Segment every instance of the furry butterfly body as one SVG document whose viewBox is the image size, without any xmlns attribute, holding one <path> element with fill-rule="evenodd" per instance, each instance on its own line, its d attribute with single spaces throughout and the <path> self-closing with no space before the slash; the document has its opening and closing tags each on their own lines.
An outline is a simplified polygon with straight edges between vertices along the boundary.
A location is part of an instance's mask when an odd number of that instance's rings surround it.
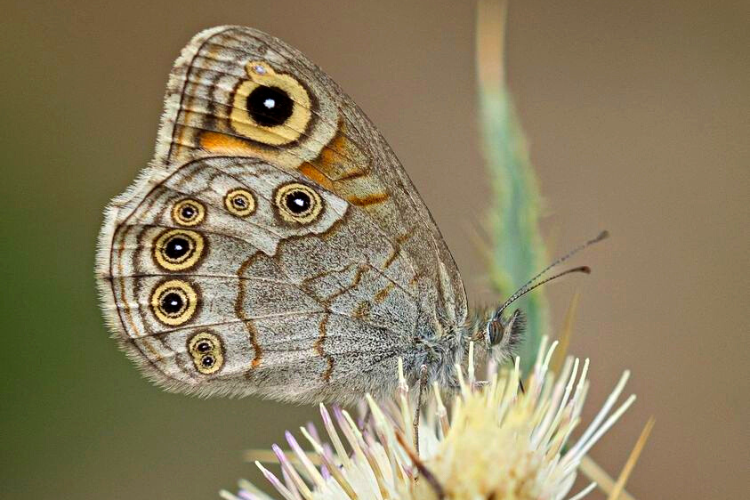
<svg viewBox="0 0 750 500">
<path fill-rule="evenodd" d="M 449 387 L 457 385 L 455 366 L 463 362 L 472 339 L 483 352 L 506 356 L 519 333 L 492 313 L 470 314 L 461 277 L 440 232 L 400 163 L 378 131 L 347 95 L 304 55 L 277 39 L 256 30 L 239 27 L 217 27 L 200 33 L 187 45 L 171 71 L 154 160 L 133 185 L 110 205 L 100 234 L 97 269 L 104 312 L 122 347 L 153 380 L 170 389 L 202 394 L 258 395 L 295 402 L 351 401 L 366 393 L 391 394 L 397 385 L 396 362 L 402 358 L 408 381 L 415 383 L 422 374 Z"/>
</svg>

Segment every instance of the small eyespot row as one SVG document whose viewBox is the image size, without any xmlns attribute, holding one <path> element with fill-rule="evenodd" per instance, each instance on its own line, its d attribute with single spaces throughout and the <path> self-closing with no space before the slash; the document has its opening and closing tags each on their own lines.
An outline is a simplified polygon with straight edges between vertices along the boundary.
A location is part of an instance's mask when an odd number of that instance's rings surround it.
<svg viewBox="0 0 750 500">
<path fill-rule="evenodd" d="M 151 294 L 150 304 L 155 317 L 162 323 L 169 326 L 180 326 L 191 320 L 197 310 L 198 302 L 198 294 L 192 285 L 186 281 L 178 280 L 167 280 L 155 287 Z"/>
<path fill-rule="evenodd" d="M 222 342 L 219 336 L 210 332 L 202 331 L 192 336 L 188 341 L 187 349 L 197 370 L 202 374 L 209 375 L 214 373 L 221 369 L 224 363 L 224 351 Z"/>
<path fill-rule="evenodd" d="M 254 213 L 256 206 L 256 201 L 254 196 L 249 190 L 238 188 L 230 191 L 225 195 L 224 203 L 227 210 L 232 214 L 238 217 L 246 217 Z"/>
<path fill-rule="evenodd" d="M 183 271 L 192 268 L 201 260 L 205 253 L 206 248 L 206 244 L 202 235 L 194 231 L 179 229 L 169 229 L 161 233 L 156 239 L 153 245 L 153 256 L 154 260 L 158 266 L 168 271 Z"/>
<path fill-rule="evenodd" d="M 323 208 L 323 201 L 319 194 L 312 188 L 304 184 L 293 182 L 281 186 L 277 189 L 274 198 L 274 203 L 280 215 L 284 221 L 306 225 L 315 221 L 321 213 Z"/>
<path fill-rule="evenodd" d="M 187 198 L 178 202 L 173 206 L 171 214 L 173 220 L 176 224 L 187 227 L 191 227 L 196 226 L 202 222 L 205 218 L 206 213 L 205 206 L 201 203 L 195 200 Z"/>
</svg>

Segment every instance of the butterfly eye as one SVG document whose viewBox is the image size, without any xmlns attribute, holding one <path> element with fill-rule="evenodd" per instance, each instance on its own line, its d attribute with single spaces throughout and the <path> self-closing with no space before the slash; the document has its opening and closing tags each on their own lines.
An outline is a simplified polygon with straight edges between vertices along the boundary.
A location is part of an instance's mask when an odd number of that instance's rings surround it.
<svg viewBox="0 0 750 500">
<path fill-rule="evenodd" d="M 154 289 L 151 295 L 151 306 L 155 316 L 161 322 L 170 326 L 178 326 L 184 324 L 192 318 L 197 308 L 197 295 L 194 289 L 189 283 L 179 280 L 170 280 L 161 284 Z"/>
<path fill-rule="evenodd" d="M 162 233 L 156 240 L 153 246 L 153 254 L 155 262 L 161 267 L 169 271 L 180 271 L 188 269 L 196 265 L 203 256 L 206 246 L 203 238 L 198 232 L 176 229 L 178 230 L 168 230 Z"/>
<path fill-rule="evenodd" d="M 224 359 L 223 346 L 220 338 L 215 334 L 208 332 L 201 332 L 194 335 L 188 342 L 188 350 L 193 360 L 194 365 L 199 372 L 205 374 L 211 374 L 216 372 L 222 367 Z"/>
<path fill-rule="evenodd" d="M 270 65 L 264 62 L 251 61 L 245 66 L 248 79 L 243 81 L 237 88 L 232 99 L 232 110 L 230 114 L 230 126 L 241 136 L 263 144 L 277 146 L 285 145 L 296 141 L 305 133 L 312 117 L 312 101 L 308 92 L 300 82 L 290 75 L 277 73 Z"/>
<path fill-rule="evenodd" d="M 205 207 L 200 202 L 190 199 L 185 199 L 175 204 L 172 210 L 172 219 L 177 224 L 190 227 L 200 224 L 205 219 Z"/>
<path fill-rule="evenodd" d="M 308 186 L 298 183 L 292 183 L 281 186 L 276 192 L 274 198 L 275 204 L 282 218 L 290 222 L 294 222 L 302 224 L 308 224 L 316 220 L 323 208 L 323 203 L 321 198 L 318 193 Z"/>
<path fill-rule="evenodd" d="M 231 213 L 239 217 L 245 217 L 251 214 L 255 211 L 256 205 L 255 199 L 252 193 L 244 189 L 236 189 L 229 192 L 225 197 L 225 208 Z"/>
</svg>

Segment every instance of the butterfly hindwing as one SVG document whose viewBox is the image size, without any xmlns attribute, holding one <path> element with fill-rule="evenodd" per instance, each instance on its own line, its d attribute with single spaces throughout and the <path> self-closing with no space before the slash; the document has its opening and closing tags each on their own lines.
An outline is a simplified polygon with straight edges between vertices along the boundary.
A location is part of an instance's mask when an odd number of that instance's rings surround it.
<svg viewBox="0 0 750 500">
<path fill-rule="evenodd" d="M 295 176 L 255 158 L 215 157 L 191 161 L 158 181 L 150 182 L 148 192 L 117 211 L 119 221 L 112 236 L 104 296 L 113 297 L 106 306 L 121 335 L 121 340 L 131 354 L 156 370 L 155 378 L 171 387 L 201 392 L 258 393 L 287 398 L 322 399 L 329 392 L 342 393 L 334 384 L 381 356 L 393 360 L 408 349 L 418 312 L 417 287 L 405 279 L 413 265 L 384 238 L 366 238 L 380 231 L 366 214 L 299 175 Z M 309 215 L 288 211 L 295 201 L 294 192 L 310 195 Z M 278 196 L 292 188 L 291 195 Z"/>
</svg>

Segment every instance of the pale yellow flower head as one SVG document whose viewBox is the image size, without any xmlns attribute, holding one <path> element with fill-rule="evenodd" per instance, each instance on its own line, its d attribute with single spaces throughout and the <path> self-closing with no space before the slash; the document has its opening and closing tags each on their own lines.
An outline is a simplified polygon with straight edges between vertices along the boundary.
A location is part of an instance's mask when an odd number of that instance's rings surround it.
<svg viewBox="0 0 750 500">
<path fill-rule="evenodd" d="M 326 408 L 320 406 L 327 439 L 320 439 L 314 427 L 302 428 L 301 433 L 309 444 L 312 452 L 305 452 L 290 433 L 286 436 L 292 451 L 288 454 L 274 446 L 282 471 L 281 480 L 258 462 L 260 468 L 282 498 L 287 500 L 408 499 L 444 498 L 462 500 L 491 498 L 513 500 L 581 498 L 594 488 L 594 484 L 572 496 L 570 492 L 583 457 L 634 401 L 635 396 L 631 396 L 612 412 L 629 376 L 626 372 L 592 422 L 572 441 L 571 436 L 580 423 L 580 416 L 588 388 L 588 362 L 568 357 L 557 377 L 548 369 L 555 343 L 549 350 L 543 342 L 540 358 L 528 379 L 525 392 L 519 391 L 519 367 L 497 371 L 493 365 L 489 367 L 486 381 L 476 381 L 471 358 L 468 373 L 461 380 L 461 390 L 445 408 L 439 387 L 433 387 L 430 403 L 423 412 L 419 432 L 420 454 L 413 449 L 413 411 L 405 381 L 392 402 L 377 403 L 370 397 L 365 398 L 370 417 L 364 429 L 345 411 L 334 408 L 333 418 Z M 243 482 L 237 495 L 221 492 L 226 499 L 271 499 L 249 483 Z"/>
</svg>

